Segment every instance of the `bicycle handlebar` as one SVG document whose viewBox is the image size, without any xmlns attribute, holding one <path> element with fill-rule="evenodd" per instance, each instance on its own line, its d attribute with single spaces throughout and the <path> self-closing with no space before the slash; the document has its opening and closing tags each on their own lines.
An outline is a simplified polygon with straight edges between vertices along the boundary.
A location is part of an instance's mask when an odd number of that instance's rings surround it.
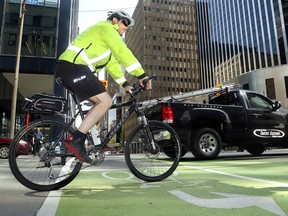
<svg viewBox="0 0 288 216">
<path fill-rule="evenodd" d="M 143 80 L 144 87 L 141 86 L 136 84 L 133 85 L 133 89 L 132 89 L 128 91 L 130 94 L 131 95 L 137 95 L 139 92 L 144 91 L 146 90 L 146 86 L 149 80 L 150 80 L 156 77 L 156 75 L 154 74 L 150 75 L 149 75 L 147 79 Z"/>
</svg>

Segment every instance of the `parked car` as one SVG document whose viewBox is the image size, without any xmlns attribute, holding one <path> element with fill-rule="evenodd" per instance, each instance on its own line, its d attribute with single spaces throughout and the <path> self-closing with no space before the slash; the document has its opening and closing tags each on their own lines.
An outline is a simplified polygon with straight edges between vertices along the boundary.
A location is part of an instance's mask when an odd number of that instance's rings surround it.
<svg viewBox="0 0 288 216">
<path fill-rule="evenodd" d="M 10 138 L 1 138 L 0 136 L 0 159 L 7 159 L 9 155 L 9 147 L 12 142 L 12 139 Z M 23 154 L 28 154 L 32 152 L 32 148 L 30 144 L 30 143 L 21 140 L 18 145 L 17 152 L 18 155 Z"/>
</svg>

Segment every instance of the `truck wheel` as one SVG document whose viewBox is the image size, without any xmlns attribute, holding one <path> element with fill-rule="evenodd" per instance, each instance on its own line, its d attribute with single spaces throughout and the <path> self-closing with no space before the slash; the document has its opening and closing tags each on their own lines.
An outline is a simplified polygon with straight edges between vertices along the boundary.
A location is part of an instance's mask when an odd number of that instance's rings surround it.
<svg viewBox="0 0 288 216">
<path fill-rule="evenodd" d="M 255 146 L 251 147 L 247 147 L 246 149 L 248 153 L 249 152 L 251 155 L 255 156 L 259 156 L 263 154 L 262 153 L 266 150 L 264 146 Z"/>
<path fill-rule="evenodd" d="M 196 159 L 215 159 L 219 154 L 221 150 L 221 139 L 218 132 L 211 128 L 201 128 L 194 132 L 192 138 L 192 142 L 190 148 L 192 153 Z"/>
</svg>

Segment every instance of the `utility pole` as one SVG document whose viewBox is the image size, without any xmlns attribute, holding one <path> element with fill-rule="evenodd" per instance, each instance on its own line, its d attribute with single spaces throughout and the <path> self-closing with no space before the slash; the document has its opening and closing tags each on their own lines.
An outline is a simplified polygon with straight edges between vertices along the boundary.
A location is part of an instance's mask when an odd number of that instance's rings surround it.
<svg viewBox="0 0 288 216">
<path fill-rule="evenodd" d="M 16 62 L 15 75 L 14 86 L 13 91 L 13 95 L 11 109 L 10 129 L 10 138 L 14 138 L 15 127 L 16 113 L 17 100 L 18 84 L 19 75 L 20 59 L 21 53 L 22 37 L 23 33 L 24 19 L 26 10 L 25 6 L 26 0 L 21 0 L 20 5 L 20 11 L 19 15 L 20 23 L 20 28 L 18 38 L 18 45 Z"/>
</svg>

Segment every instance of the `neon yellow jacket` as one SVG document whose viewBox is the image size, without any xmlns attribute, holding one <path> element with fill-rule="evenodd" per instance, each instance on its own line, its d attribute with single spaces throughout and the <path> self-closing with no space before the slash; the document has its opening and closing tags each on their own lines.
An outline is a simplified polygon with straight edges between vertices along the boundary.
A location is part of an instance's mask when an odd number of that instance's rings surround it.
<svg viewBox="0 0 288 216">
<path fill-rule="evenodd" d="M 108 21 L 102 21 L 90 27 L 82 33 L 78 35 L 75 39 L 61 55 L 60 54 L 59 60 L 64 60 L 76 64 L 87 65 L 92 72 L 98 72 L 105 66 L 108 72 L 116 82 L 124 87 L 127 85 L 127 81 L 121 68 L 120 63 L 128 73 L 139 78 L 140 79 L 145 77 L 144 70 L 139 62 L 130 50 L 123 41 L 117 30 L 119 29 L 118 24 L 113 24 Z"/>
</svg>

